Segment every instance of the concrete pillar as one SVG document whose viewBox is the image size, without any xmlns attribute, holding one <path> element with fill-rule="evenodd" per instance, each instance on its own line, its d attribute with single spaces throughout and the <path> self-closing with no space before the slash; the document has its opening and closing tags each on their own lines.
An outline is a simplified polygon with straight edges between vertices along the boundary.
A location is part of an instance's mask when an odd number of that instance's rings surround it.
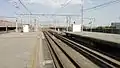
<svg viewBox="0 0 120 68">
<path fill-rule="evenodd" d="M 8 32 L 8 26 L 6 26 L 6 32 Z"/>
<path fill-rule="evenodd" d="M 16 20 L 16 32 L 18 32 L 18 28 L 17 19 Z"/>
</svg>

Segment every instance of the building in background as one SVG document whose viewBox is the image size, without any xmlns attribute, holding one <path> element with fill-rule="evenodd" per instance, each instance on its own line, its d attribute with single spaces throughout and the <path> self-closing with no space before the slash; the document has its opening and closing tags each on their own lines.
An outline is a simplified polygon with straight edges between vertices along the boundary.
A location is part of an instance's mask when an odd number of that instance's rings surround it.
<svg viewBox="0 0 120 68">
<path fill-rule="evenodd" d="M 81 32 L 82 31 L 81 28 L 81 24 L 71 24 L 71 25 L 68 30 L 68 31 L 77 32 Z"/>
<path fill-rule="evenodd" d="M 23 32 L 29 32 L 30 30 L 30 25 L 28 24 L 23 24 Z"/>
<path fill-rule="evenodd" d="M 112 22 L 111 25 L 111 27 L 114 27 L 116 29 L 120 29 L 120 22 Z"/>
</svg>

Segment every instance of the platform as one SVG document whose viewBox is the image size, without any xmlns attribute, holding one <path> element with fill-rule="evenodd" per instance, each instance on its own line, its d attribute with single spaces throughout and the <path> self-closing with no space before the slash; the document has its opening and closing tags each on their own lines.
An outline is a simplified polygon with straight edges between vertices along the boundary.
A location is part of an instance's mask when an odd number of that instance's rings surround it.
<svg viewBox="0 0 120 68">
<path fill-rule="evenodd" d="M 83 31 L 85 32 L 65 32 L 67 33 L 76 35 L 80 35 L 81 36 L 93 38 L 102 40 L 116 43 L 120 44 L 120 35 L 118 34 L 111 34 L 105 33 L 91 32 L 87 32 Z"/>
<path fill-rule="evenodd" d="M 24 33 L 20 33 L 10 32 L 12 33 L 0 34 L 0 68 L 44 68 L 45 63 L 44 58 L 44 54 L 43 54 L 45 50 L 44 48 L 43 50 L 42 36 L 42 32 L 32 32 Z M 52 61 L 49 65 L 49 68 L 51 63 L 52 65 Z M 49 59 L 46 61 L 50 60 L 51 61 L 53 60 Z"/>
</svg>

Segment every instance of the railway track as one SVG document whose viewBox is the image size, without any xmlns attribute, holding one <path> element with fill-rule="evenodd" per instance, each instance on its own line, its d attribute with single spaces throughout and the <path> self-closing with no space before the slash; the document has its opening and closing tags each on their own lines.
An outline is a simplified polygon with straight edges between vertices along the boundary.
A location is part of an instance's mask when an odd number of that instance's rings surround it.
<svg viewBox="0 0 120 68">
<path fill-rule="evenodd" d="M 101 53 L 106 55 L 117 60 L 120 60 L 120 49 L 119 48 L 111 47 L 109 46 L 111 45 L 106 45 L 102 43 L 97 43 L 97 44 L 91 41 L 91 42 L 83 39 L 82 41 L 82 38 L 76 37 L 69 37 L 64 35 L 64 37 L 69 39 L 75 42 L 83 45 L 89 48 Z M 88 46 L 88 44 L 89 44 L 89 45 Z M 102 45 L 102 46 L 101 47 L 101 45 Z M 103 48 L 103 46 L 104 46 L 104 47 Z"/>
<path fill-rule="evenodd" d="M 47 41 L 49 44 L 48 46 L 50 50 L 52 53 L 52 55 L 54 59 L 54 63 L 56 67 L 57 68 L 102 68 L 100 67 L 105 68 L 114 68 L 118 67 L 116 68 L 120 67 L 120 63 L 119 61 L 109 57 L 108 56 L 95 51 L 89 48 L 79 44 L 68 39 L 60 35 L 55 32 L 51 31 L 44 31 L 45 36 Z"/>
</svg>

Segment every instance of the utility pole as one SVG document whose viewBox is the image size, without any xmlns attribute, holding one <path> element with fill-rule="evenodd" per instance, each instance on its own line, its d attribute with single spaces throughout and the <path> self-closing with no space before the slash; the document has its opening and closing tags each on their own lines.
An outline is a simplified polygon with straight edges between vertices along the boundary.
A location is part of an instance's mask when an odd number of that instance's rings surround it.
<svg viewBox="0 0 120 68">
<path fill-rule="evenodd" d="M 34 20 L 34 28 L 36 32 L 37 30 L 37 23 L 35 18 Z"/>
<path fill-rule="evenodd" d="M 68 31 L 68 25 L 69 27 L 68 17 L 66 15 L 66 19 L 67 27 L 67 33 Z"/>
<path fill-rule="evenodd" d="M 56 19 L 54 19 L 55 27 L 55 32 L 56 30 L 56 22 L 57 24 Z"/>
<path fill-rule="evenodd" d="M 91 30 L 93 28 L 93 24 L 95 23 L 95 18 L 93 18 L 93 21 L 91 25 Z M 92 32 L 93 31 L 91 31 L 91 32 Z"/>
<path fill-rule="evenodd" d="M 84 18 L 83 13 L 84 15 L 83 11 L 83 7 L 84 9 L 83 4 L 83 0 L 81 0 L 81 31 L 83 31 L 83 21 L 84 23 L 83 16 Z"/>
<path fill-rule="evenodd" d="M 90 28 L 90 32 L 92 32 L 92 25 L 93 21 L 91 21 L 89 22 Z"/>
<path fill-rule="evenodd" d="M 69 15 L 68 19 L 69 23 L 69 27 L 70 27 L 71 21 L 71 17 Z"/>
</svg>

